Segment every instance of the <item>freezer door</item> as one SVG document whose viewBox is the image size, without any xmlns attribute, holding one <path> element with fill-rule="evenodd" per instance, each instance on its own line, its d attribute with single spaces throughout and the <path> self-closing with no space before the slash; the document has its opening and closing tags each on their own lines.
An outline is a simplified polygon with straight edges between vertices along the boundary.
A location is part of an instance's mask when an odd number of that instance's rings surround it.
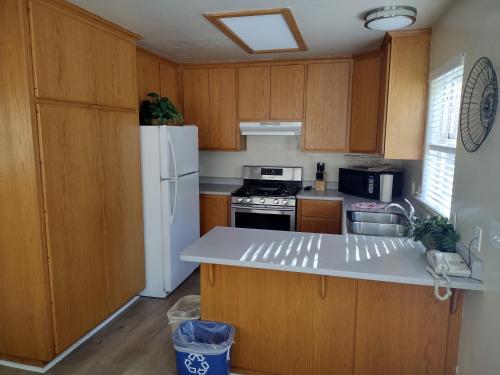
<svg viewBox="0 0 500 375">
<path fill-rule="evenodd" d="M 193 173 L 179 178 L 175 180 L 166 180 L 162 182 L 162 190 L 164 190 L 162 195 L 163 217 L 162 221 L 164 226 L 163 230 L 165 255 L 164 260 L 165 274 L 164 278 L 166 291 L 171 292 L 191 274 L 199 264 L 196 263 L 181 261 L 180 256 L 181 251 L 199 238 L 200 229 L 199 216 L 199 177 L 198 173 Z"/>
<path fill-rule="evenodd" d="M 197 171 L 199 170 L 198 147 L 198 128 L 195 126 L 164 126 L 160 128 L 160 142 L 162 165 L 162 178 L 173 178 Z"/>
</svg>

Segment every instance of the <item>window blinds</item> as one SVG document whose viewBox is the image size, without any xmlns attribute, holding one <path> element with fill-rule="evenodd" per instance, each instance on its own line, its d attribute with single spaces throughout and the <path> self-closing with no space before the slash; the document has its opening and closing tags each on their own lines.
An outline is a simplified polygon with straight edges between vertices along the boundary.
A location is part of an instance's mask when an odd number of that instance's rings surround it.
<svg viewBox="0 0 500 375">
<path fill-rule="evenodd" d="M 463 57 L 459 63 L 454 64 L 443 72 L 431 79 L 429 86 L 429 101 L 423 167 L 422 185 L 420 198 L 423 202 L 442 216 L 449 217 L 451 208 L 455 162 L 455 155 L 459 120 L 463 73 Z"/>
</svg>

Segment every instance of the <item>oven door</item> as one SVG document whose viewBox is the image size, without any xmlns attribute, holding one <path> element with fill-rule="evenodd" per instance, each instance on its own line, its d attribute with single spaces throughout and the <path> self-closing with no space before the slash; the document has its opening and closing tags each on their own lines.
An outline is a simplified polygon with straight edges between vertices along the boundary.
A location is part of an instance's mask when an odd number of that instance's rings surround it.
<svg viewBox="0 0 500 375">
<path fill-rule="evenodd" d="M 270 208 L 232 205 L 231 210 L 231 227 L 245 228 L 262 229 L 288 231 L 295 231 L 295 207 L 274 207 Z"/>
</svg>

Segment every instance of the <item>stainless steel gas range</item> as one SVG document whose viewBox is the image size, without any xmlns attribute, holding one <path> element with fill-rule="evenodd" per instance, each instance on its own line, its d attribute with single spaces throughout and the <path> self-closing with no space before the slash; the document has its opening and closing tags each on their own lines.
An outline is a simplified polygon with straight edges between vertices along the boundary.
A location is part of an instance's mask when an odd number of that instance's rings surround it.
<svg viewBox="0 0 500 375">
<path fill-rule="evenodd" d="M 302 167 L 276 167 L 254 166 L 243 166 L 244 185 L 232 194 L 231 205 L 231 223 L 232 227 L 276 230 L 295 231 L 296 219 L 296 194 L 302 186 Z"/>
</svg>

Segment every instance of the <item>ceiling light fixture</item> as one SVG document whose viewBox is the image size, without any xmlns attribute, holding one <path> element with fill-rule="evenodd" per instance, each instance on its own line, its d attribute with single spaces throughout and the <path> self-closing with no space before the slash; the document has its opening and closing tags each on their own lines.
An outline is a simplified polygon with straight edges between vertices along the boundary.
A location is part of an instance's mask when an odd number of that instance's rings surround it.
<svg viewBox="0 0 500 375">
<path fill-rule="evenodd" d="M 397 30 L 411 25 L 416 21 L 417 9 L 409 6 L 384 6 L 386 7 L 381 7 L 368 11 L 365 16 L 365 22 L 364 26 L 369 29 L 383 31 Z"/>
<path fill-rule="evenodd" d="M 204 16 L 220 30 L 248 53 L 253 54 L 264 53 L 302 51 L 307 50 L 307 48 L 290 9 L 286 8 L 279 9 L 270 9 L 236 12 L 205 14 Z"/>
</svg>

